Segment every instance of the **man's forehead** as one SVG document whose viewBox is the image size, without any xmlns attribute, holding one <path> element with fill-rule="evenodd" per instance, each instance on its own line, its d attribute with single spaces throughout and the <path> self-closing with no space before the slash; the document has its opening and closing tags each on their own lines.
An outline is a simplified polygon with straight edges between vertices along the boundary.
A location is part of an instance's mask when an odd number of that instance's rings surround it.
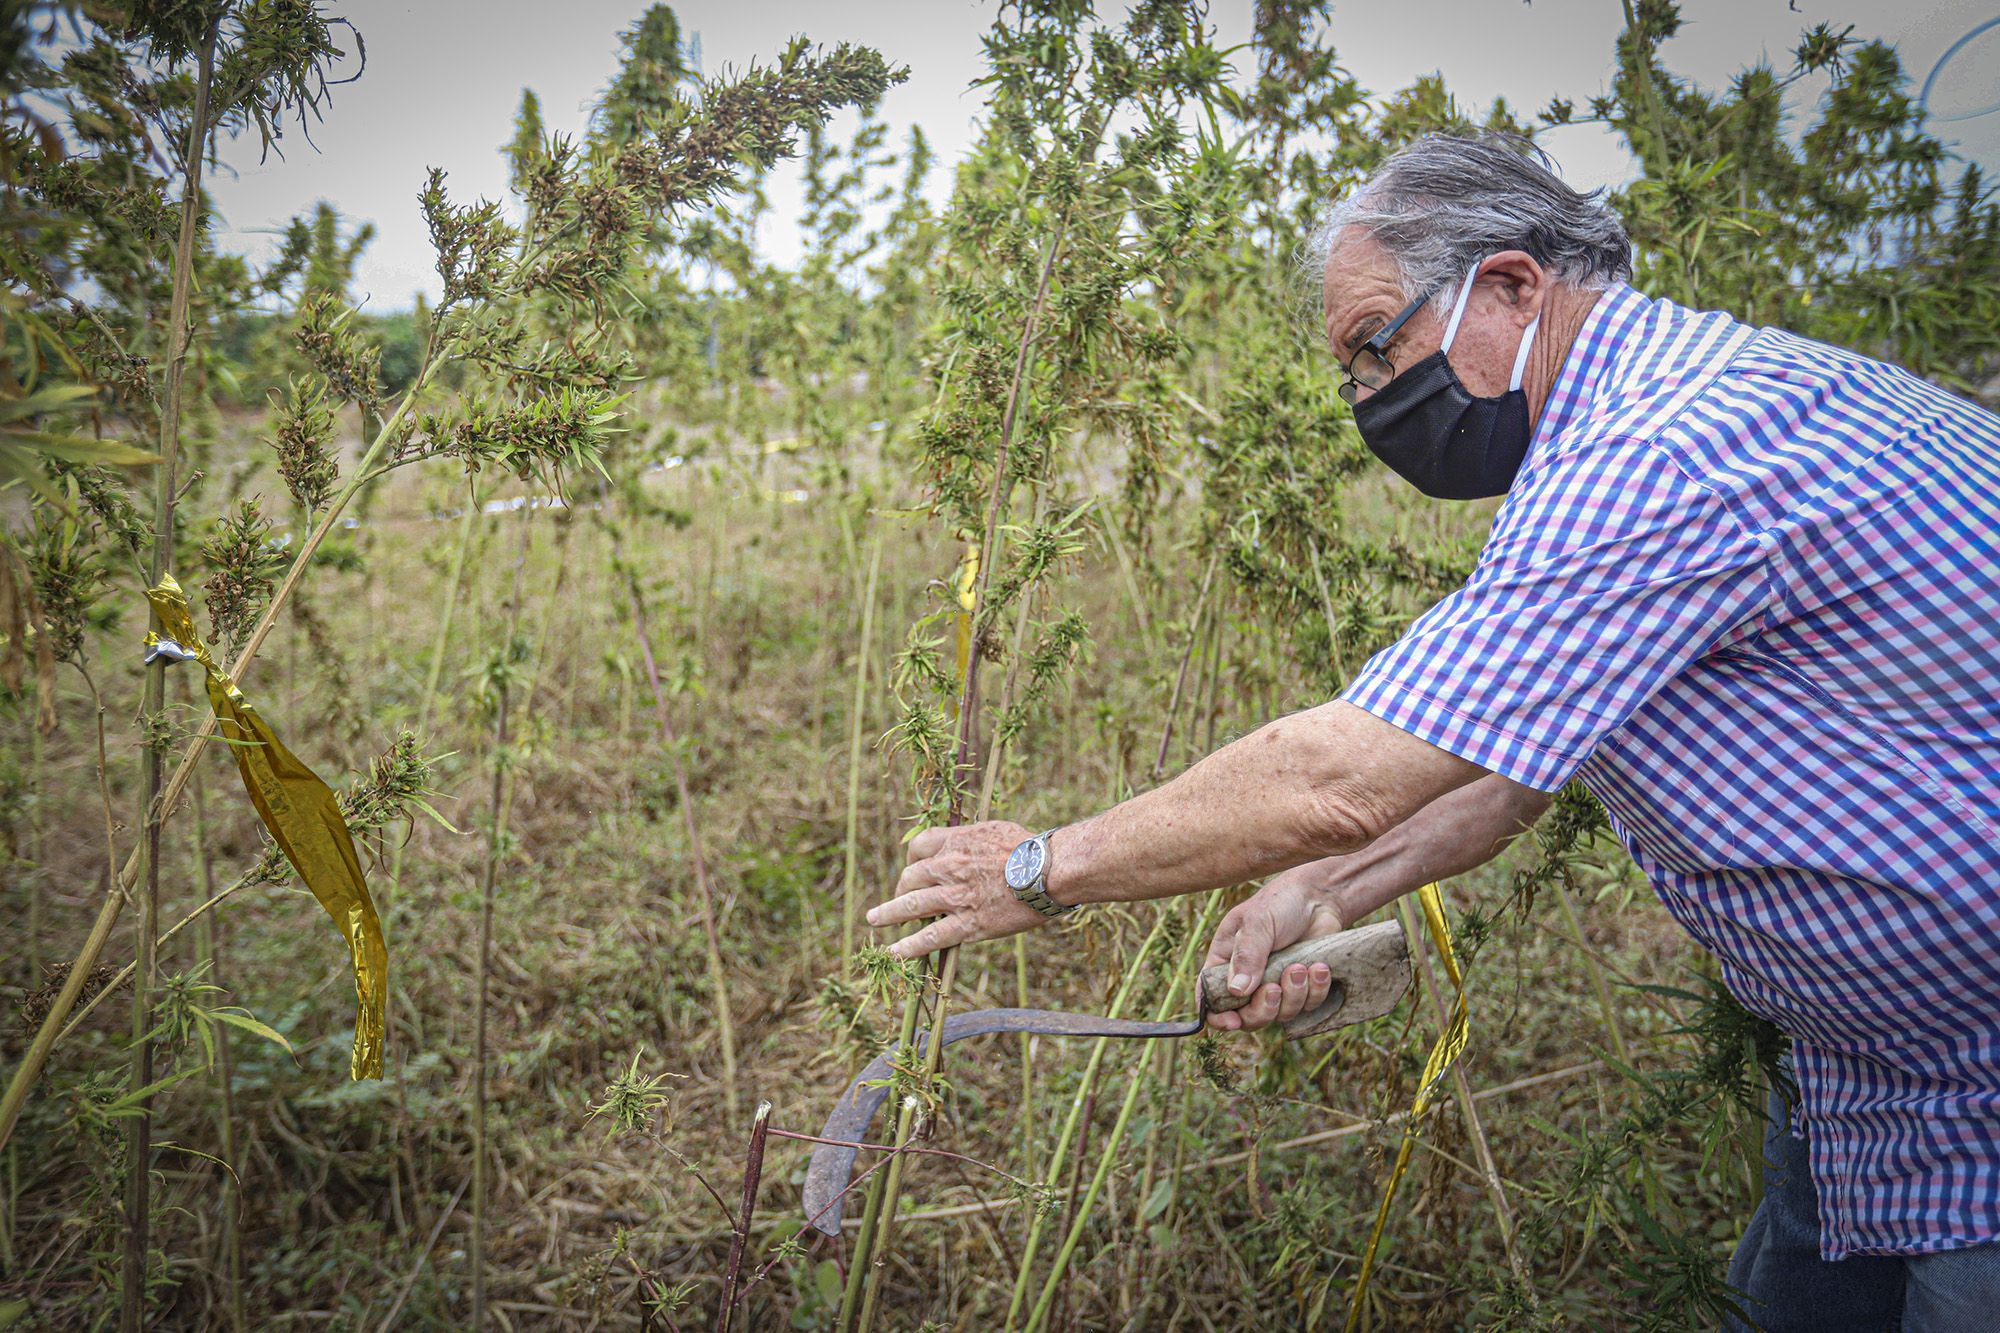
<svg viewBox="0 0 2000 1333">
<path fill-rule="evenodd" d="M 1372 235 L 1360 228 L 1350 226 L 1336 233 L 1329 247 L 1323 274 L 1323 312 L 1330 322 L 1355 303 L 1371 296 L 1400 290 L 1400 276 L 1389 254 Z"/>
</svg>

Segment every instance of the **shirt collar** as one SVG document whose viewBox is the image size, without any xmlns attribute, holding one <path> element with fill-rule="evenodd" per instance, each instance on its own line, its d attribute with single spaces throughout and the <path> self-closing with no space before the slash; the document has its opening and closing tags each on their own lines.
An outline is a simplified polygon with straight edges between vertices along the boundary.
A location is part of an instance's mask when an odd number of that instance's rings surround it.
<svg viewBox="0 0 2000 1333">
<path fill-rule="evenodd" d="M 1654 302 L 1628 284 L 1618 283 L 1604 290 L 1585 318 L 1549 394 L 1536 429 L 1531 449 L 1559 436 L 1567 427 L 1588 416 L 1611 377 L 1619 354 L 1634 329 L 1643 322 Z"/>
</svg>

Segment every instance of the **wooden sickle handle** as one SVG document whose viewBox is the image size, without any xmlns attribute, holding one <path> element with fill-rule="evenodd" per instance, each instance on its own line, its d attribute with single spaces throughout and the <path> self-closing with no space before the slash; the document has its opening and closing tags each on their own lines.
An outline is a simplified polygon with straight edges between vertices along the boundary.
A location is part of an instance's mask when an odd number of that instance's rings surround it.
<svg viewBox="0 0 2000 1333">
<path fill-rule="evenodd" d="M 1261 984 L 1278 983 L 1285 968 L 1294 964 L 1326 963 L 1333 975 L 1326 1002 L 1283 1025 L 1288 1038 L 1306 1037 L 1383 1015 L 1395 1007 L 1412 982 L 1411 964 L 1400 924 L 1390 921 L 1298 942 L 1269 956 Z M 1205 968 L 1199 979 L 1207 1010 L 1226 1013 L 1244 1007 L 1255 994 L 1239 996 L 1230 993 L 1228 965 Z"/>
</svg>

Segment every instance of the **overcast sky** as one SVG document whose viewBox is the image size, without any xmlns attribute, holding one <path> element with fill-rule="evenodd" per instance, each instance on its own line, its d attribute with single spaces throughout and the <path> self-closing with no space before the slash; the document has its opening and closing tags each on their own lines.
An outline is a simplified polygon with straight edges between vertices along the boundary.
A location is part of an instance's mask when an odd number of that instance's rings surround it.
<svg viewBox="0 0 2000 1333">
<path fill-rule="evenodd" d="M 506 174 L 500 153 L 524 87 L 537 91 L 549 129 L 577 133 L 615 69 L 620 36 L 646 8 L 639 0 L 427 0 L 347 0 L 330 8 L 353 21 L 367 42 L 367 68 L 358 82 L 340 87 L 308 144 L 295 129 L 282 140 L 285 155 L 259 163 L 255 140 L 231 143 L 213 183 L 224 246 L 264 259 L 287 219 L 326 198 L 348 218 L 374 222 L 379 234 L 358 265 L 358 290 L 372 311 L 407 309 L 419 289 L 436 295 L 436 279 L 416 197 L 428 166 L 445 168 L 454 198 L 502 197 Z M 1580 104 L 1607 85 L 1622 7 L 1612 0 L 1371 0 L 1338 7 L 1332 37 L 1343 64 L 1370 92 L 1389 93 L 1434 70 L 1462 100 L 1481 106 L 1502 94 L 1527 114 L 1561 94 Z M 709 73 L 775 54 L 792 34 L 869 44 L 910 69 L 909 80 L 886 96 L 881 114 L 897 130 L 921 124 L 946 165 L 967 148 L 982 107 L 980 37 L 992 20 L 991 6 L 969 0 L 691 0 L 677 7 L 686 31 L 699 35 L 703 69 Z M 1790 0 L 1685 0 L 1685 27 L 1664 49 L 1671 68 L 1715 87 L 1761 55 L 1784 73 L 1801 30 L 1822 20 L 1894 42 L 1916 83 L 1956 39 L 2000 12 L 2000 0 Z M 2000 27 L 1975 39 L 1951 60 L 1932 95 L 1933 131 L 1991 172 L 2000 166 L 2000 114 L 1973 115 L 2000 102 Z M 1575 185 L 1616 184 L 1630 165 L 1604 131 L 1578 126 L 1553 131 L 1542 139 Z M 793 261 L 800 247 L 784 220 L 796 216 L 796 170 L 773 184 L 774 220 L 760 240 L 773 259 Z M 1210 13 L 1225 46 L 1248 38 L 1252 0 L 1216 0 Z M 941 199 L 950 175 L 940 168 L 930 184 Z"/>
</svg>

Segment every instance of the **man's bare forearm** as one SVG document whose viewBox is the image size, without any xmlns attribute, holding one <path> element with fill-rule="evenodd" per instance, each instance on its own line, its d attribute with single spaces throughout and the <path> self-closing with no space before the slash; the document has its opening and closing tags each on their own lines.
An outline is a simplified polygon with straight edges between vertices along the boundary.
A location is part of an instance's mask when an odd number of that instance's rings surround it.
<svg viewBox="0 0 2000 1333">
<path fill-rule="evenodd" d="M 1552 802 L 1552 796 L 1490 774 L 1438 798 L 1358 852 L 1323 859 L 1300 869 L 1301 876 L 1319 876 L 1319 887 L 1343 923 L 1350 925 L 1417 887 L 1467 872 L 1493 859 L 1538 820 Z"/>
<path fill-rule="evenodd" d="M 1059 832 L 1052 841 L 1049 892 L 1060 903 L 1131 901 L 1169 896 L 1244 882 L 1325 857 L 1360 852 L 1379 834 L 1438 797 L 1483 775 L 1483 770 L 1424 744 L 1352 706 L 1336 702 L 1279 719 L 1210 755 L 1165 785 Z"/>
</svg>

